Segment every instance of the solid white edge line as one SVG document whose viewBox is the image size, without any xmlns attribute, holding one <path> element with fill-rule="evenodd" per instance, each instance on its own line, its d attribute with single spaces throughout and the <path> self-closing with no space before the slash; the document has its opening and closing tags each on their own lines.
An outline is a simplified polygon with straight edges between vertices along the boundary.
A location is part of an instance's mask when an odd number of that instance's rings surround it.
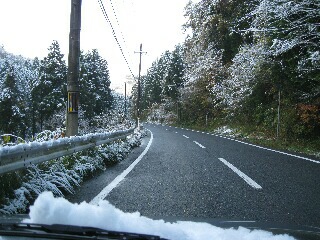
<svg viewBox="0 0 320 240">
<path fill-rule="evenodd" d="M 202 148 L 205 149 L 207 147 L 205 147 L 196 141 L 192 141 Z"/>
<path fill-rule="evenodd" d="M 275 150 L 264 147 L 249 143 L 244 142 L 233 138 L 229 138 L 222 135 L 206 133 L 213 136 L 222 138 L 234 141 L 250 146 L 265 150 L 267 150 L 273 152 L 278 153 L 289 156 L 301 159 L 315 163 L 320 164 L 320 161 L 315 160 L 305 157 L 300 156 L 293 154 L 287 153 L 277 150 Z M 189 131 L 191 129 L 185 129 Z M 193 130 L 191 130 L 191 131 L 195 131 Z"/>
<path fill-rule="evenodd" d="M 240 143 L 250 146 L 265 150 L 266 150 L 277 153 L 293 157 L 301 159 L 315 163 L 320 164 L 320 161 L 315 160 L 305 157 L 300 156 L 298 155 L 287 153 L 281 151 L 268 148 L 264 147 L 249 143 L 238 140 L 233 138 L 229 138 L 222 135 L 212 134 L 211 135 L 213 136 L 222 138 L 234 141 Z"/>
<path fill-rule="evenodd" d="M 218 158 L 218 159 L 232 170 L 244 180 L 252 187 L 258 189 L 262 189 L 262 187 L 248 176 L 234 166 L 230 163 L 224 159 L 222 158 Z"/>
<path fill-rule="evenodd" d="M 91 204 L 97 205 L 101 199 L 102 200 L 105 199 L 108 194 L 124 179 L 127 175 L 141 160 L 148 151 L 151 145 L 153 140 L 153 136 L 152 132 L 148 129 L 147 129 L 151 134 L 151 136 L 149 142 L 147 146 L 137 159 L 125 170 L 119 175 L 108 185 L 95 197 L 90 201 L 90 205 Z"/>
</svg>

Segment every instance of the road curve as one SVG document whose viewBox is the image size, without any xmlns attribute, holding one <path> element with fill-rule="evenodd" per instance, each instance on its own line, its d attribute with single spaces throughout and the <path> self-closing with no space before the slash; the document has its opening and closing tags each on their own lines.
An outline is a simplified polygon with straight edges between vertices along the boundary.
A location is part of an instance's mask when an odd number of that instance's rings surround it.
<svg viewBox="0 0 320 240">
<path fill-rule="evenodd" d="M 281 153 L 267 149 L 203 132 L 146 123 L 145 128 L 150 129 L 149 136 L 145 138 L 143 146 L 130 155 L 122 164 L 94 179 L 80 190 L 72 200 L 78 202 L 85 200 L 89 202 L 111 184 L 117 176 L 121 175 L 147 147 L 152 133 L 153 137 L 152 141 L 144 155 L 107 194 L 103 197 L 122 210 L 129 212 L 139 211 L 143 215 L 154 218 L 176 217 L 180 219 L 191 218 L 210 218 L 234 220 L 249 220 L 319 226 L 320 212 L 320 161 L 291 153 Z M 89 193 L 84 189 L 91 189 Z"/>
</svg>

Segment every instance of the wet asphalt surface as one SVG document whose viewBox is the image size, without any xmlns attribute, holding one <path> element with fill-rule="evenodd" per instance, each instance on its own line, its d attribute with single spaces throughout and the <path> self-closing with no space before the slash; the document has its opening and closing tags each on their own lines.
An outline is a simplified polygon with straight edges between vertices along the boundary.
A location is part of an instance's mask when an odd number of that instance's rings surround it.
<svg viewBox="0 0 320 240">
<path fill-rule="evenodd" d="M 247 145 L 242 143 L 205 133 L 166 126 L 145 124 L 145 128 L 150 130 L 148 136 L 144 138 L 140 147 L 134 149 L 127 159 L 116 165 L 109 168 L 99 175 L 85 182 L 79 189 L 76 194 L 68 197 L 71 202 L 91 201 L 97 194 L 132 163 L 148 145 L 152 131 L 153 141 L 147 153 L 142 159 L 117 187 L 112 190 L 105 199 L 123 211 L 128 212 L 140 212 L 142 215 L 156 219 L 165 218 L 172 218 L 180 220 L 198 218 L 204 219 L 208 218 L 234 220 L 242 220 L 283 223 L 314 226 L 320 227 L 320 164 L 295 157 Z M 253 187 L 221 161 L 221 157 L 261 186 L 260 190 Z M 319 158 L 312 159 L 320 162 Z"/>
</svg>

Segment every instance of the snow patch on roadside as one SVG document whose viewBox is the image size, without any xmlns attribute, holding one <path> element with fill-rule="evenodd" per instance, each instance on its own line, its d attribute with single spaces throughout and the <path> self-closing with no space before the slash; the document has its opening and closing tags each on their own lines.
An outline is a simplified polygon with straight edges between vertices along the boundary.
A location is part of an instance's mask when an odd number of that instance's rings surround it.
<svg viewBox="0 0 320 240">
<path fill-rule="evenodd" d="M 223 127 L 220 127 L 214 131 L 215 133 L 224 134 L 228 134 L 233 132 L 233 130 L 226 126 L 221 126 Z"/>
<path fill-rule="evenodd" d="M 251 230 L 241 227 L 237 229 L 232 228 L 226 229 L 216 227 L 207 223 L 200 223 L 185 221 L 180 221 L 172 223 L 161 220 L 153 220 L 147 217 L 141 216 L 139 212 L 130 213 L 126 213 L 116 208 L 107 201 L 101 200 L 98 206 L 89 204 L 85 202 L 78 204 L 73 204 L 62 198 L 55 198 L 51 192 L 44 192 L 38 197 L 33 206 L 30 207 L 29 219 L 22 220 L 25 223 L 60 224 L 95 227 L 113 231 L 117 231 L 156 235 L 164 238 L 182 240 L 214 239 L 219 240 L 233 239 L 234 240 L 252 240 L 256 239 L 271 240 L 293 240 L 294 238 L 287 235 L 274 235 L 270 232 L 259 230 Z"/>
<path fill-rule="evenodd" d="M 41 192 L 49 191 L 60 197 L 65 195 L 66 193 L 73 194 L 78 186 L 82 183 L 87 176 L 93 175 L 96 171 L 105 169 L 107 164 L 121 162 L 131 150 L 133 148 L 140 145 L 143 133 L 135 129 L 134 134 L 129 135 L 125 141 L 116 141 L 107 145 L 101 145 L 92 151 L 87 152 L 87 155 L 79 153 L 69 156 L 59 158 L 54 160 L 48 161 L 38 165 L 32 165 L 27 168 L 27 174 L 23 176 L 21 187 L 17 189 L 13 190 L 13 198 L 7 199 L 5 203 L 0 205 L 0 214 L 11 214 L 24 213 Z M 60 141 L 67 141 L 68 139 L 62 138 L 58 140 L 44 142 L 33 142 L 27 144 L 54 144 Z M 21 143 L 17 145 L 9 148 L 17 148 L 21 147 Z M 85 138 L 91 135 L 89 133 L 81 138 Z M 101 133 L 105 135 L 110 133 Z"/>
<path fill-rule="evenodd" d="M 215 134 L 231 137 L 238 137 L 239 133 L 240 132 L 236 129 L 233 129 L 227 126 L 224 126 L 220 127 L 214 130 L 213 133 Z"/>
</svg>

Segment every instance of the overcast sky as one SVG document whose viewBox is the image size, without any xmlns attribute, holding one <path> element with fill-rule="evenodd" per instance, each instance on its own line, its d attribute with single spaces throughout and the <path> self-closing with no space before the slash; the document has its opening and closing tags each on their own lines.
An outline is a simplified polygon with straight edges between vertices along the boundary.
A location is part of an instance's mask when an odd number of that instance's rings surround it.
<svg viewBox="0 0 320 240">
<path fill-rule="evenodd" d="M 182 24 L 186 21 L 184 17 L 184 8 L 189 0 L 111 0 L 117 16 L 118 23 L 114 15 L 110 0 L 103 0 L 107 14 L 111 20 L 120 43 L 123 48 L 134 75 L 138 75 L 139 54 L 134 54 L 134 51 L 138 51 L 141 42 L 144 50 L 148 53 L 142 57 L 142 71 L 144 74 L 154 60 L 166 50 L 173 50 L 174 46 L 185 39 L 182 29 Z M 53 40 L 57 40 L 66 59 L 68 54 L 68 43 L 71 0 L 0 0 L 0 44 L 9 52 L 31 58 L 37 57 L 42 58 L 47 55 L 49 47 Z M 110 26 L 103 16 L 97 0 L 82 0 L 81 49 L 85 51 L 97 49 L 103 58 L 108 61 L 111 80 L 112 89 L 123 89 L 126 78 L 130 73 L 113 36 Z"/>
</svg>

